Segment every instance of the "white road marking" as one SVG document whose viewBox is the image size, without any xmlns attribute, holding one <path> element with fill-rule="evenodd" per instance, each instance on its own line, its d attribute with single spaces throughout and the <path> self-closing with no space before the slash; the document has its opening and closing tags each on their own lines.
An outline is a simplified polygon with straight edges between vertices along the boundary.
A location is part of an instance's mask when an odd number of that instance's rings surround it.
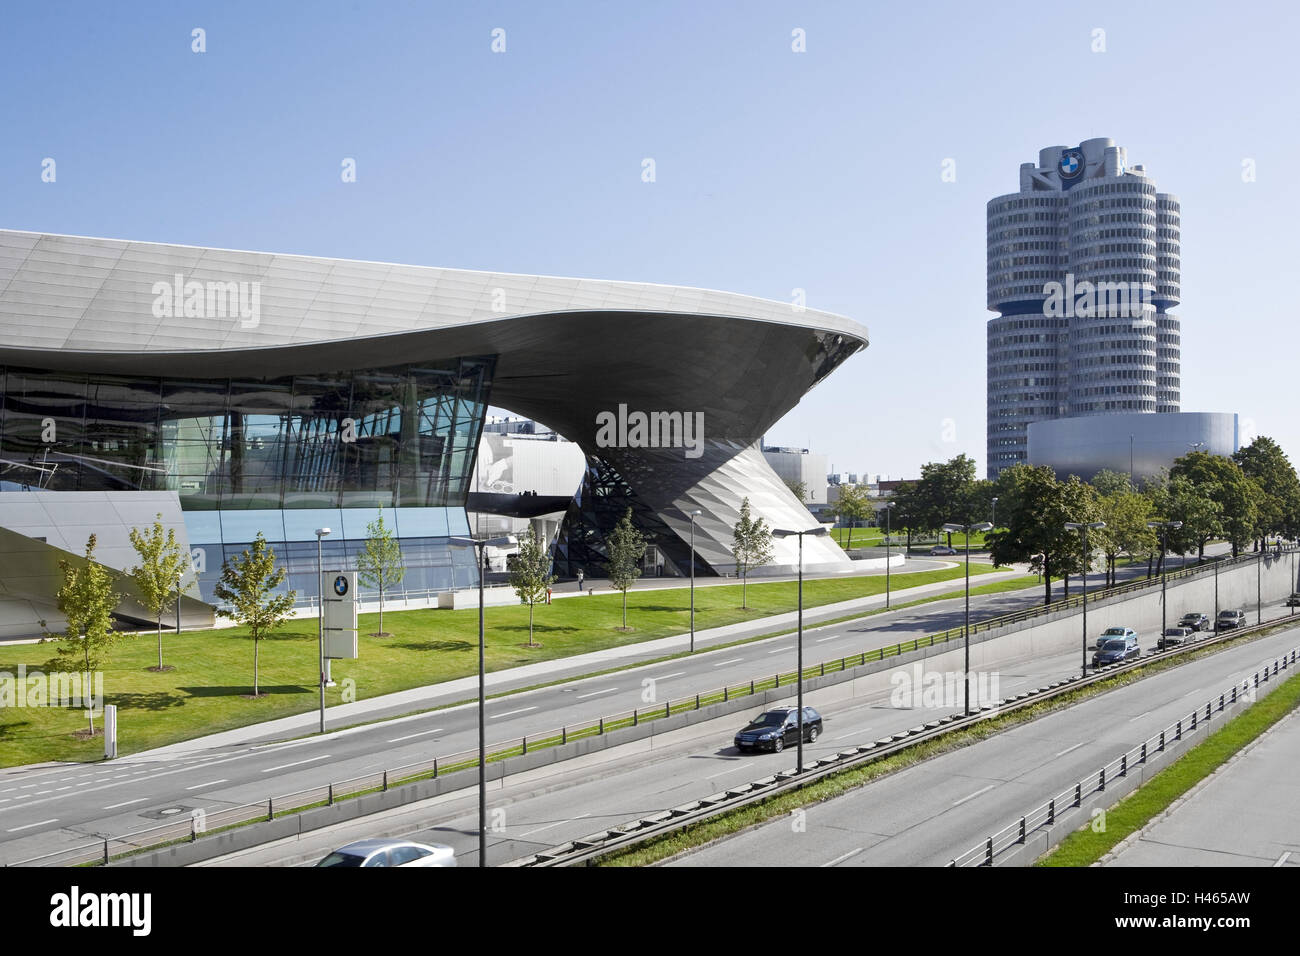
<svg viewBox="0 0 1300 956">
<path fill-rule="evenodd" d="M 792 648 L 789 646 L 785 646 L 766 652 L 770 655 L 771 654 L 779 653 L 790 650 Z"/>
<path fill-rule="evenodd" d="M 265 769 L 260 772 L 266 773 L 284 769 L 329 758 L 332 755 L 326 754 L 287 764 Z"/>
<path fill-rule="evenodd" d="M 832 738 L 832 740 L 836 741 L 845 739 L 849 737 L 861 736 L 870 733 L 869 728 L 863 728 L 863 729 L 847 734 Z"/>
<path fill-rule="evenodd" d="M 1085 745 L 1088 741 L 1084 741 L 1076 744 L 1057 753 L 1054 756 L 1058 758 Z"/>
<path fill-rule="evenodd" d="M 660 681 L 675 677 L 682 676 L 687 672 L 675 672 L 666 675 L 662 675 L 657 678 L 653 678 L 657 681 Z"/>
<path fill-rule="evenodd" d="M 13 833 L 58 822 L 56 817 L 52 819 L 8 829 L 6 832 Z"/>
<path fill-rule="evenodd" d="M 573 817 L 569 820 L 562 820 L 531 830 L 519 835 L 519 839 L 563 824 L 569 822 L 575 821 L 590 816 L 590 812 Z"/>
<path fill-rule="evenodd" d="M 575 698 L 579 700 L 597 696 L 617 691 L 618 687 L 611 687 L 602 690 L 589 693 L 584 695 L 580 695 Z"/>
<path fill-rule="evenodd" d="M 441 732 L 442 728 L 436 728 L 431 730 L 412 734 L 390 739 L 388 742 L 393 743 Z"/>
<path fill-rule="evenodd" d="M 835 866 L 862 852 L 863 848 L 859 847 L 829 861 L 821 865 L 822 868 Z"/>
<path fill-rule="evenodd" d="M 734 765 L 725 770 L 719 772 L 705 777 L 704 779 L 712 779 L 715 777 L 734 772 L 741 769 L 746 769 L 752 765 L 753 761 L 743 763 Z"/>
<path fill-rule="evenodd" d="M 1133 717 L 1129 719 L 1128 722 L 1133 722 L 1142 719 L 1142 718 L 1150 715 L 1151 711 L 1147 711 Z"/>
<path fill-rule="evenodd" d="M 712 667 L 719 667 L 741 662 L 745 659 L 742 658 L 738 658 L 734 659 L 731 659 L 713 664 Z"/>
<path fill-rule="evenodd" d="M 497 719 L 517 715 L 538 709 L 537 705 L 517 710 L 492 715 L 488 715 L 489 719 Z"/>
<path fill-rule="evenodd" d="M 111 810 L 142 802 L 144 802 L 150 798 L 139 798 L 132 800 L 115 804 L 101 808 L 104 810 Z"/>
<path fill-rule="evenodd" d="M 184 788 L 188 791 L 194 790 L 223 783 L 228 782 L 227 778 L 223 778 L 218 780 L 212 781 Z"/>
<path fill-rule="evenodd" d="M 1274 868 L 1285 866 L 1284 865 L 1291 855 L 1292 851 L 1285 851 L 1273 865 Z"/>
<path fill-rule="evenodd" d="M 959 800 L 952 804 L 953 807 L 957 806 L 993 789 L 995 785 L 991 784 Z"/>
</svg>

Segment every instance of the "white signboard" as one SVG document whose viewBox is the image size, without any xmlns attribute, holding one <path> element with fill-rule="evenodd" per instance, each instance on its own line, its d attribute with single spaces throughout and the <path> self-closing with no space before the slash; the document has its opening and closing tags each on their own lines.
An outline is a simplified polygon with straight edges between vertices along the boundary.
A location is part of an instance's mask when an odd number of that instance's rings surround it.
<svg viewBox="0 0 1300 956">
<path fill-rule="evenodd" d="M 358 655 L 358 621 L 357 576 L 355 571 L 331 571 L 322 573 L 321 592 L 324 596 L 323 609 L 323 622 L 325 657 L 329 659 L 356 659 Z"/>
</svg>

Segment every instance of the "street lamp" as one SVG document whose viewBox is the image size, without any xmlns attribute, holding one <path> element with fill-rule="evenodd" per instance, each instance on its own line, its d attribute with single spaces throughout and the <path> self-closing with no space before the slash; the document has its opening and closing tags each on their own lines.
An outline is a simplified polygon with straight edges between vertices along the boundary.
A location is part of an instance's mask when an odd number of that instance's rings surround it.
<svg viewBox="0 0 1300 956">
<path fill-rule="evenodd" d="M 1180 521 L 1147 521 L 1147 527 L 1160 530 L 1161 550 L 1161 581 L 1162 627 L 1161 631 L 1162 639 L 1167 625 L 1166 589 L 1167 575 L 1166 559 L 1167 545 L 1167 534 L 1169 530 L 1177 530 L 1184 524 Z M 1217 573 L 1216 575 L 1216 608 L 1217 606 Z"/>
<path fill-rule="evenodd" d="M 970 565 L 969 538 L 972 530 L 985 531 L 992 529 L 992 524 L 986 521 L 974 524 L 948 523 L 943 524 L 943 530 L 948 533 L 965 533 L 966 549 L 965 574 L 965 622 L 964 627 L 965 649 L 965 712 L 968 716 L 971 712 L 970 688 L 971 678 L 969 652 L 970 620 L 969 596 L 970 598 L 969 569 Z"/>
<path fill-rule="evenodd" d="M 990 523 L 992 531 L 996 529 L 996 508 L 999 498 L 995 496 L 991 498 L 992 511 Z"/>
<path fill-rule="evenodd" d="M 702 514 L 702 510 L 694 510 L 689 513 L 690 519 L 690 551 L 691 555 L 690 564 L 690 652 L 693 653 L 695 642 L 695 607 L 694 598 L 696 554 L 694 544 L 696 518 Z"/>
<path fill-rule="evenodd" d="M 890 608 L 890 575 L 891 569 L 890 560 L 891 556 L 890 551 L 890 518 L 892 510 L 895 506 L 895 502 L 891 501 L 884 504 L 883 509 L 885 513 L 886 527 L 886 610 Z"/>
<path fill-rule="evenodd" d="M 485 738 L 485 638 L 484 615 L 484 582 L 486 571 L 486 547 L 511 547 L 518 542 L 513 534 L 488 539 L 454 536 L 448 537 L 448 543 L 454 547 L 471 547 L 477 549 L 477 559 L 479 574 L 479 638 L 478 659 L 479 679 L 478 683 L 479 775 L 479 867 L 486 867 L 486 761 Z"/>
<path fill-rule="evenodd" d="M 799 540 L 798 577 L 797 665 L 798 669 L 797 686 L 797 728 L 798 732 L 797 773 L 803 773 L 804 717 L 803 694 L 803 643 L 802 620 L 802 591 L 803 569 L 802 561 L 803 539 L 804 535 L 819 536 L 827 536 L 827 531 L 822 525 L 814 529 L 799 531 L 780 529 L 773 529 L 771 533 L 775 537 L 783 538 L 796 535 Z"/>
<path fill-rule="evenodd" d="M 1104 529 L 1107 524 L 1103 521 L 1087 523 L 1066 522 L 1065 528 L 1069 530 L 1080 530 L 1083 556 L 1082 591 L 1083 642 L 1082 647 L 1082 664 L 1081 677 L 1086 677 L 1087 667 L 1088 634 L 1087 623 L 1087 574 L 1090 562 L 1091 553 L 1087 543 L 1087 534 L 1089 529 Z"/>
<path fill-rule="evenodd" d="M 325 660 L 323 640 L 323 578 L 322 555 L 322 539 L 332 533 L 331 528 L 319 528 L 314 531 L 318 544 L 317 581 L 318 589 L 318 637 L 319 659 L 319 729 L 321 733 L 325 733 L 325 699 L 326 679 Z"/>
</svg>

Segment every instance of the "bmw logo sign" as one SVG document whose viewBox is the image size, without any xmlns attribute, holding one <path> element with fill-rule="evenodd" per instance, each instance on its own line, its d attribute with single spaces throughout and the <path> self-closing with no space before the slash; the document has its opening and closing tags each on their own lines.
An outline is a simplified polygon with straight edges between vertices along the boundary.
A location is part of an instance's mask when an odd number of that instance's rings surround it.
<svg viewBox="0 0 1300 956">
<path fill-rule="evenodd" d="M 338 575 L 333 582 L 333 588 L 336 594 L 341 597 L 347 595 L 349 588 L 347 577 L 343 575 Z"/>
<path fill-rule="evenodd" d="M 1085 160 L 1081 151 L 1077 149 L 1070 149 L 1063 152 L 1058 165 L 1059 173 L 1063 179 L 1074 179 L 1082 174 L 1085 164 Z"/>
</svg>

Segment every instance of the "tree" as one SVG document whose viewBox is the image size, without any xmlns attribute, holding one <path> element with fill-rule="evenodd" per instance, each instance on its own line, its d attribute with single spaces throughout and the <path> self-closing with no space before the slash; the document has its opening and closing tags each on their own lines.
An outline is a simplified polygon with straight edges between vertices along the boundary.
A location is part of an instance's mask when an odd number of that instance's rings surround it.
<svg viewBox="0 0 1300 956">
<path fill-rule="evenodd" d="M 1128 474 L 1107 469 L 1102 469 L 1095 474 L 1090 483 L 1100 498 L 1104 498 L 1116 494 L 1135 490 L 1132 485 Z"/>
<path fill-rule="evenodd" d="M 173 668 L 164 667 L 161 622 L 164 613 L 173 607 L 179 599 L 179 589 L 181 578 L 188 564 L 188 558 L 177 543 L 173 529 L 164 529 L 160 512 L 147 532 L 133 527 L 129 533 L 131 543 L 140 558 L 139 563 L 129 572 L 140 595 L 142 604 L 155 616 L 157 635 L 157 665 L 150 669 L 159 672 Z"/>
<path fill-rule="evenodd" d="M 747 609 L 747 575 L 750 570 L 770 563 L 773 557 L 772 535 L 763 518 L 752 519 L 749 498 L 745 497 L 741 503 L 739 520 L 734 528 L 733 549 L 737 570 L 742 575 L 742 609 Z"/>
<path fill-rule="evenodd" d="M 1198 553 L 1198 563 L 1204 560 L 1204 549 L 1207 543 L 1221 534 L 1221 506 L 1199 486 L 1182 475 L 1170 479 L 1164 488 L 1164 497 L 1156 499 L 1161 503 L 1160 512 L 1169 520 L 1182 522 L 1182 527 L 1172 532 L 1169 538 L 1173 550 L 1182 554 L 1194 548 Z"/>
<path fill-rule="evenodd" d="M 922 465 L 920 479 L 916 484 L 916 517 L 927 531 L 939 530 L 944 524 L 955 521 L 969 522 L 973 503 L 972 494 L 975 485 L 976 465 L 973 459 L 961 454 L 945 462 Z M 947 534 L 947 543 L 951 547 L 951 533 Z"/>
<path fill-rule="evenodd" d="M 1261 534 L 1295 536 L 1300 529 L 1300 480 L 1286 455 L 1275 441 L 1265 436 L 1259 436 L 1250 445 L 1238 450 L 1232 457 L 1245 475 L 1257 483 L 1261 491 L 1259 521 Z"/>
<path fill-rule="evenodd" d="M 1194 451 L 1175 460 L 1170 472 L 1170 480 L 1184 476 L 1219 506 L 1221 533 L 1231 542 L 1233 557 L 1237 556 L 1242 548 L 1254 538 L 1259 527 L 1260 505 L 1263 497 L 1259 485 L 1247 476 L 1233 459 L 1200 451 Z"/>
<path fill-rule="evenodd" d="M 112 628 L 112 616 L 122 596 L 114 590 L 113 574 L 104 566 L 93 559 L 97 538 L 93 533 L 88 538 L 85 554 L 86 565 L 79 566 L 65 560 L 58 562 L 64 581 L 56 597 L 58 609 L 68 623 L 50 668 L 62 672 L 81 667 L 87 686 L 93 673 L 105 663 L 118 635 Z M 93 709 L 87 706 L 90 735 L 94 735 Z"/>
<path fill-rule="evenodd" d="M 917 482 L 903 481 L 896 486 L 891 498 L 894 504 L 893 513 L 891 517 L 891 529 L 903 529 L 906 533 L 906 551 L 910 552 L 912 536 L 914 532 L 928 530 L 923 512 L 923 504 L 917 492 Z"/>
<path fill-rule="evenodd" d="M 805 481 L 794 479 L 788 479 L 783 482 L 798 499 L 802 503 L 806 503 L 808 495 L 807 492 L 807 485 Z"/>
<path fill-rule="evenodd" d="M 1106 486 L 1113 489 L 1109 493 L 1098 496 L 1097 502 L 1100 515 L 1108 527 L 1093 532 L 1094 540 L 1101 547 L 1106 559 L 1106 587 L 1115 584 L 1116 560 L 1121 552 L 1131 555 L 1148 553 L 1155 545 L 1155 534 L 1146 526 L 1152 515 L 1152 504 L 1150 498 L 1132 489 L 1125 475 L 1122 485 L 1112 484 Z"/>
<path fill-rule="evenodd" d="M 640 564 L 646 549 L 644 537 L 632 524 L 632 511 L 629 507 L 607 539 L 608 556 L 607 571 L 611 584 L 623 593 L 621 630 L 627 630 L 627 591 L 641 574 Z"/>
<path fill-rule="evenodd" d="M 286 579 L 286 567 L 276 565 L 276 557 L 260 530 L 250 549 L 245 549 L 241 555 L 224 562 L 220 579 L 215 588 L 217 598 L 231 607 L 219 607 L 217 613 L 247 627 L 255 649 L 253 698 L 260 696 L 259 673 L 260 642 L 287 619 L 294 606 L 297 592 L 292 589 L 280 594 L 274 593 Z"/>
<path fill-rule="evenodd" d="M 838 488 L 838 498 L 832 511 L 838 517 L 848 522 L 849 535 L 845 550 L 851 549 L 852 532 L 857 522 L 865 519 L 874 512 L 865 487 L 855 485 L 841 484 Z"/>
<path fill-rule="evenodd" d="M 1083 568 L 1079 533 L 1065 528 L 1067 521 L 1084 523 L 1098 520 L 1099 511 L 1093 490 L 1073 476 L 1066 482 L 1058 481 L 1050 467 L 1016 464 L 1002 471 L 998 478 L 1000 530 L 986 535 L 995 566 L 1027 561 L 1043 576 L 1046 604 L 1051 603 L 1051 583 L 1053 576 L 1065 577 Z"/>
<path fill-rule="evenodd" d="M 358 577 L 366 586 L 376 588 L 379 593 L 379 629 L 372 636 L 384 637 L 389 635 L 383 630 L 382 620 L 386 590 L 400 583 L 404 577 L 405 571 L 402 553 L 399 542 L 385 523 L 381 506 L 377 519 L 367 524 L 367 540 L 364 548 L 357 558 Z"/>
<path fill-rule="evenodd" d="M 552 563 L 549 551 L 530 527 L 520 539 L 518 553 L 513 556 L 508 580 L 522 603 L 529 606 L 529 648 L 538 646 L 534 639 L 534 610 L 536 605 L 546 600 L 550 588 L 557 578 L 550 573 Z"/>
</svg>

